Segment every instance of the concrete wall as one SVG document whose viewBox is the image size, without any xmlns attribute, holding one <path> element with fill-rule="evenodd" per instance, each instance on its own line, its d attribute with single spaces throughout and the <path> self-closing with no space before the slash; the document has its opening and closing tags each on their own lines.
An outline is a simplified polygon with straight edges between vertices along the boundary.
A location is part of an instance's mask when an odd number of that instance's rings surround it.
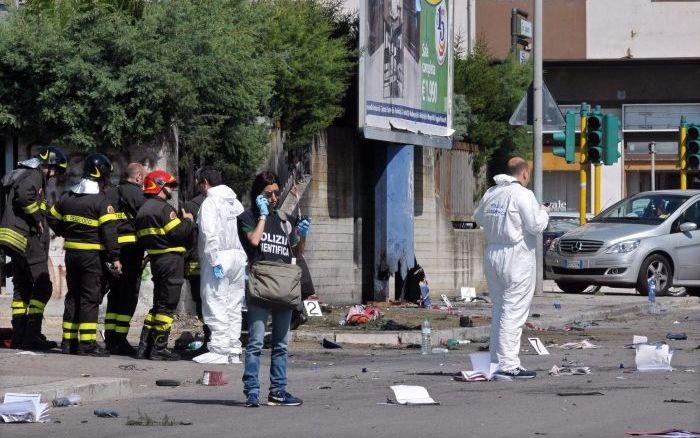
<svg viewBox="0 0 700 438">
<path fill-rule="evenodd" d="M 651 58 L 700 57 L 700 25 L 700 2 L 694 1 L 632 0 L 587 0 L 586 13 L 586 55 L 587 59 Z"/>
</svg>

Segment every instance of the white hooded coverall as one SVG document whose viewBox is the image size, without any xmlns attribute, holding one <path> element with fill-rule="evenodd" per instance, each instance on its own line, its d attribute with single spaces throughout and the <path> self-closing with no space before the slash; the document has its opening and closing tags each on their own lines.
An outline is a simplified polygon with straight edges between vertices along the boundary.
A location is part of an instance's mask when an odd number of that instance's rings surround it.
<svg viewBox="0 0 700 438">
<path fill-rule="evenodd" d="M 239 355 L 241 351 L 241 342 L 242 304 L 244 296 L 244 276 L 247 258 L 240 242 L 237 230 L 237 216 L 245 210 L 233 190 L 226 185 L 218 185 L 208 189 L 198 214 L 199 242 L 198 246 L 200 265 L 202 304 L 202 311 L 204 322 L 211 330 L 211 338 L 207 346 L 209 351 L 208 356 L 220 355 L 224 356 L 227 364 L 228 355 Z M 219 279 L 214 276 L 213 268 L 218 265 L 222 265 L 225 278 Z M 219 363 L 212 359 L 198 360 L 202 355 L 194 359 L 199 362 Z"/>
<path fill-rule="evenodd" d="M 489 348 L 492 362 L 498 364 L 498 368 L 503 371 L 512 371 L 520 367 L 519 352 L 523 326 L 527 317 L 534 292 L 536 276 L 536 257 L 535 252 L 538 234 L 543 232 L 548 223 L 548 213 L 540 205 L 531 191 L 521 185 L 516 178 L 503 174 L 493 177 L 496 184 L 486 192 L 474 215 L 476 223 L 483 227 L 487 244 L 487 248 L 484 257 L 484 266 L 490 295 L 492 302 L 492 317 Z"/>
</svg>

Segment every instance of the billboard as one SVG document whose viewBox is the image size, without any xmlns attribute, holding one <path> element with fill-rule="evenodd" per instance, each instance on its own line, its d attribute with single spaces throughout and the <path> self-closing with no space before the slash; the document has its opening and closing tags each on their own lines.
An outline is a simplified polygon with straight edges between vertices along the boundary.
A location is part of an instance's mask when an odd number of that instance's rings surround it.
<svg viewBox="0 0 700 438">
<path fill-rule="evenodd" d="M 359 126 L 366 138 L 402 143 L 451 148 L 452 122 L 453 23 L 453 0 L 360 0 L 360 79 Z"/>
</svg>

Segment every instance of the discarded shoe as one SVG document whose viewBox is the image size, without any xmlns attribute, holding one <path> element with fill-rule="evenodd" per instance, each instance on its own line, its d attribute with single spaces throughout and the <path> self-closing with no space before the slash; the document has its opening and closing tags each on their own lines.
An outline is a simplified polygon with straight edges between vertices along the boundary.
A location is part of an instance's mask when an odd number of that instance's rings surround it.
<svg viewBox="0 0 700 438">
<path fill-rule="evenodd" d="M 530 379 L 536 377 L 536 372 L 534 371 L 528 370 L 522 367 L 520 367 L 513 370 L 506 371 L 502 370 L 498 370 L 493 374 L 506 377 L 513 379 Z"/>
<path fill-rule="evenodd" d="M 215 364 L 229 364 L 229 357 L 230 356 L 211 352 L 208 352 L 195 357 L 192 360 L 198 363 Z"/>
<path fill-rule="evenodd" d="M 285 391 L 280 391 L 276 393 L 269 393 L 267 405 L 278 406 L 298 406 L 302 405 L 303 401 L 296 397 Z"/>
</svg>

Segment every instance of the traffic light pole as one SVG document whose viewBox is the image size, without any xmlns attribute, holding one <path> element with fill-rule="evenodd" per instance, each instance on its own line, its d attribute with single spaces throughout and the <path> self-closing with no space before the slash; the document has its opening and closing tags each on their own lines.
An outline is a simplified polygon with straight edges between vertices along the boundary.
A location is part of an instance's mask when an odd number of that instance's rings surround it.
<svg viewBox="0 0 700 438">
<path fill-rule="evenodd" d="M 596 164 L 594 167 L 594 212 L 596 215 L 600 213 L 601 209 L 601 191 L 602 169 L 602 165 Z"/>
<path fill-rule="evenodd" d="M 587 131 L 587 116 L 589 109 L 588 105 L 586 103 L 582 103 L 580 110 L 581 120 L 581 130 L 579 143 L 580 151 L 580 157 L 579 161 L 580 165 L 580 186 L 579 209 L 580 216 L 579 217 L 580 224 L 586 224 L 587 196 L 587 165 L 588 167 L 586 151 L 587 153 L 587 139 L 586 135 Z"/>
<path fill-rule="evenodd" d="M 681 122 L 679 132 L 679 137 L 680 181 L 680 190 L 687 190 L 687 121 L 685 116 L 681 116 Z"/>
<path fill-rule="evenodd" d="M 542 44 L 543 40 L 543 9 L 542 0 L 534 0 L 534 31 L 533 90 L 533 156 L 534 178 L 534 193 L 538 202 L 542 205 L 543 199 L 543 165 L 542 161 L 543 145 L 543 52 L 543 48 Z M 542 233 L 537 233 L 536 256 L 536 280 L 535 289 L 537 294 L 541 293 L 543 289 L 543 238 Z"/>
</svg>

